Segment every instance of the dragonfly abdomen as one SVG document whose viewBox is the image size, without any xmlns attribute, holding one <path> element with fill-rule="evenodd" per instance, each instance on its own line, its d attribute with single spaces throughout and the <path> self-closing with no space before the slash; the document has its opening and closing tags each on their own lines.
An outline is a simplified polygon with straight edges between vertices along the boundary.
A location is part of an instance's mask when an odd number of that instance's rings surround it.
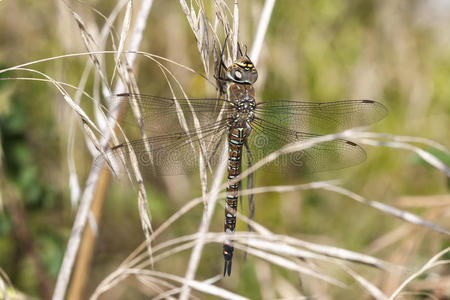
<svg viewBox="0 0 450 300">
<path fill-rule="evenodd" d="M 228 166 L 228 183 L 226 191 L 225 218 L 224 231 L 231 234 L 235 231 L 236 221 L 236 215 L 240 186 L 240 181 L 236 181 L 236 179 L 241 173 L 241 159 L 243 146 L 251 130 L 249 126 L 243 127 L 231 127 L 229 131 L 228 142 L 229 151 Z M 225 261 L 224 271 L 224 275 L 226 274 L 230 275 L 231 271 L 231 266 L 234 248 L 231 240 L 225 240 L 223 247 L 223 253 Z"/>
</svg>

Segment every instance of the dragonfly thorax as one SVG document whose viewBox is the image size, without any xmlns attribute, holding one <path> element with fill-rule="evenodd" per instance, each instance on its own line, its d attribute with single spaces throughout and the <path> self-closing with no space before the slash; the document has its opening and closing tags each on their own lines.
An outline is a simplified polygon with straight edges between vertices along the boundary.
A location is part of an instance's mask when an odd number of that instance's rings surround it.
<svg viewBox="0 0 450 300">
<path fill-rule="evenodd" d="M 254 117 L 254 110 L 256 105 L 254 100 L 252 99 L 245 99 L 243 100 L 238 102 L 233 113 L 233 118 L 235 123 L 247 123 L 248 125 L 253 121 Z"/>
<path fill-rule="evenodd" d="M 231 83 L 229 86 L 228 91 L 229 104 L 228 109 L 228 123 L 229 127 L 239 128 L 250 128 L 250 123 L 254 120 L 255 114 L 256 103 L 254 97 L 255 92 L 253 86 L 248 84 Z"/>
</svg>

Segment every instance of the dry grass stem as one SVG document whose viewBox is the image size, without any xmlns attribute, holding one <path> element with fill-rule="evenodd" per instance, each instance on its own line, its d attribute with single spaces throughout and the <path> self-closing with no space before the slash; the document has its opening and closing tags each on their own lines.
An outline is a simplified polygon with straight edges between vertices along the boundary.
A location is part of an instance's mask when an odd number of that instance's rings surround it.
<svg viewBox="0 0 450 300">
<path fill-rule="evenodd" d="M 233 293 L 221 288 L 215 286 L 208 283 L 192 280 L 186 280 L 185 278 L 166 273 L 148 270 L 136 269 L 127 269 L 125 272 L 126 276 L 136 275 L 141 276 L 146 276 L 160 278 L 165 279 L 179 283 L 189 287 L 200 292 L 210 295 L 225 299 L 248 299 L 237 294 Z M 89 298 L 92 300 L 97 299 L 101 295 L 103 291 L 97 291 Z M 109 287 L 105 287 L 106 291 Z"/>
<path fill-rule="evenodd" d="M 358 274 L 350 268 L 349 268 L 343 264 L 341 264 L 341 267 L 350 275 L 363 287 L 376 299 L 379 300 L 387 300 L 388 298 L 382 291 L 363 277 Z"/>
<path fill-rule="evenodd" d="M 195 274 L 199 264 L 204 245 L 204 235 L 209 231 L 209 227 L 213 213 L 215 209 L 218 196 L 220 190 L 219 186 L 223 179 L 223 176 L 226 164 L 227 149 L 224 147 L 223 151 L 220 156 L 221 158 L 221 162 L 218 167 L 212 185 L 211 192 L 207 198 L 207 202 L 206 211 L 203 216 L 199 229 L 200 236 L 195 245 L 192 251 L 191 258 L 190 258 L 185 277 L 187 281 L 195 278 Z M 180 296 L 180 299 L 189 299 L 190 289 L 186 286 L 183 290 Z"/>
<path fill-rule="evenodd" d="M 250 58 L 252 59 L 253 63 L 257 65 L 262 47 L 264 39 L 267 29 L 275 4 L 276 0 L 266 0 L 264 4 L 263 12 L 262 12 L 257 29 L 257 31 L 252 45 L 252 49 L 250 53 Z"/>
<path fill-rule="evenodd" d="M 76 256 L 77 255 L 81 239 L 81 235 L 85 227 L 94 195 L 95 188 L 100 175 L 100 169 L 93 168 L 88 178 L 77 215 L 74 224 L 72 234 L 68 242 L 67 247 L 57 280 L 52 300 L 58 300 L 64 298 Z M 130 48 L 131 51 L 135 51 L 139 48 L 140 42 L 142 39 L 142 27 L 138 30 L 134 30 L 131 37 Z M 145 20 L 137 21 L 145 24 L 151 5 L 152 1 L 144 0 L 137 18 L 141 18 Z M 107 131 L 103 137 L 101 143 L 101 147 L 105 148 L 108 144 L 111 131 Z M 136 57 L 135 54 L 130 53 L 126 55 L 127 65 L 133 66 Z M 115 88 L 116 93 L 117 92 L 123 91 L 126 85 L 125 82 L 119 80 Z M 117 115 L 113 116 L 109 123 L 114 125 Z M 146 198 L 146 193 L 142 193 L 142 188 L 140 188 L 140 197 Z M 143 229 L 145 233 L 148 234 L 147 229 Z M 145 5 L 146 1 L 150 4 Z M 147 11 L 143 10 L 147 7 Z"/>
<path fill-rule="evenodd" d="M 415 279 L 422 274 L 426 272 L 431 269 L 441 265 L 448 265 L 450 264 L 450 260 L 437 260 L 439 259 L 446 254 L 450 253 L 450 247 L 447 248 L 441 251 L 434 256 L 420 269 L 405 280 L 398 288 L 389 298 L 390 300 L 395 299 L 410 282 Z"/>
</svg>

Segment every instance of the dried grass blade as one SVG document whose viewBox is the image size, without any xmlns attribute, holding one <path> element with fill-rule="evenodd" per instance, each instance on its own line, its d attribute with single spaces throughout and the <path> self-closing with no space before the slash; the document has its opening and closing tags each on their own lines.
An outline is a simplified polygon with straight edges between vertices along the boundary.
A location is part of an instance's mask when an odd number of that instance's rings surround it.
<svg viewBox="0 0 450 300">
<path fill-rule="evenodd" d="M 450 264 L 450 260 L 445 260 L 437 261 L 438 259 L 448 253 L 450 253 L 450 247 L 447 248 L 441 251 L 434 256 L 420 269 L 405 280 L 398 288 L 389 298 L 389 300 L 392 300 L 396 298 L 399 294 L 406 286 L 408 284 L 423 273 L 432 268 L 443 264 Z"/>
<path fill-rule="evenodd" d="M 324 189 L 339 193 L 347 196 L 359 202 L 366 204 L 383 212 L 391 215 L 410 223 L 422 226 L 447 235 L 450 235 L 450 231 L 444 228 L 426 220 L 414 214 L 388 205 L 383 203 L 367 199 L 357 194 L 345 189 L 341 187 L 331 186 Z"/>
<path fill-rule="evenodd" d="M 200 226 L 198 231 L 199 233 L 199 237 L 192 251 L 191 257 L 187 268 L 186 273 L 184 278 L 188 281 L 192 280 L 195 276 L 196 271 L 198 267 L 205 242 L 206 238 L 206 233 L 208 232 L 210 223 L 213 215 L 217 200 L 220 189 L 220 183 L 223 179 L 225 166 L 227 161 L 226 158 L 228 153 L 226 147 L 224 147 L 220 155 L 221 159 L 216 171 L 211 188 L 211 192 L 209 193 L 207 202 L 208 204 L 204 212 Z M 180 296 L 180 300 L 188 300 L 190 293 L 190 288 L 185 285 L 183 291 Z"/>
<path fill-rule="evenodd" d="M 331 277 L 324 275 L 318 273 L 312 270 L 302 266 L 292 261 L 279 256 L 262 251 L 257 250 L 252 248 L 248 248 L 249 254 L 253 255 L 267 261 L 287 269 L 299 272 L 303 274 L 311 276 L 324 281 L 331 284 L 341 287 L 345 287 L 345 284 Z"/>
<path fill-rule="evenodd" d="M 266 0 L 264 6 L 258 25 L 257 30 L 252 46 L 252 50 L 250 54 L 250 57 L 254 64 L 257 65 L 262 47 L 264 39 L 271 17 L 272 13 L 276 0 Z"/>
<path fill-rule="evenodd" d="M 363 277 L 358 274 L 348 267 L 341 263 L 341 267 L 358 282 L 362 286 L 376 299 L 381 300 L 387 300 L 388 298 L 385 294 L 374 285 L 367 280 Z"/>
<path fill-rule="evenodd" d="M 67 286 L 71 275 L 76 255 L 77 255 L 80 244 L 82 233 L 87 221 L 96 185 L 98 181 L 101 172 L 100 168 L 93 167 L 90 172 L 77 215 L 75 219 L 72 233 L 69 239 L 67 247 L 58 276 L 52 300 L 58 300 L 63 299 L 66 293 Z M 152 5 L 153 1 L 149 0 L 144 0 L 141 5 L 138 17 L 137 24 L 145 24 L 150 9 Z M 142 27 L 137 26 L 137 28 L 141 30 L 134 30 L 131 38 L 130 49 L 132 51 L 137 51 L 142 40 Z M 113 132 L 108 131 L 101 142 L 101 146 L 106 147 Z M 136 55 L 131 53 L 126 55 L 129 65 L 133 65 Z M 119 81 L 116 86 L 116 91 L 122 91 L 125 84 L 121 81 Z M 116 117 L 113 116 L 110 124 L 114 124 Z"/>
</svg>

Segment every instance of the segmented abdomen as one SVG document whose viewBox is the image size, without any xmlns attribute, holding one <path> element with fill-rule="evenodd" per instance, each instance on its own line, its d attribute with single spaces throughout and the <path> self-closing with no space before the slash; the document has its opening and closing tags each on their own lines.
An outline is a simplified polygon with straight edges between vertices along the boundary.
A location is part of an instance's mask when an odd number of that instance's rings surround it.
<svg viewBox="0 0 450 300">
<path fill-rule="evenodd" d="M 240 181 L 235 181 L 235 178 L 241 174 L 241 159 L 243 146 L 247 137 L 250 132 L 248 128 L 230 128 L 228 143 L 229 150 L 228 167 L 228 183 L 226 191 L 225 219 L 224 230 L 227 233 L 232 233 L 235 231 L 236 221 L 236 214 L 238 202 L 238 195 L 240 188 Z M 230 275 L 231 271 L 231 265 L 234 247 L 231 240 L 225 240 L 223 247 L 223 252 L 225 260 L 224 275 L 226 274 Z"/>
<path fill-rule="evenodd" d="M 241 171 L 241 160 L 243 144 L 243 141 L 234 138 L 230 132 L 229 139 L 229 147 L 228 170 L 228 183 L 226 191 L 227 191 L 225 213 L 225 226 L 224 228 L 225 232 L 234 232 L 235 228 L 235 223 L 236 213 L 238 198 L 238 194 L 240 187 L 240 182 L 234 182 L 235 178 L 240 175 Z"/>
</svg>

